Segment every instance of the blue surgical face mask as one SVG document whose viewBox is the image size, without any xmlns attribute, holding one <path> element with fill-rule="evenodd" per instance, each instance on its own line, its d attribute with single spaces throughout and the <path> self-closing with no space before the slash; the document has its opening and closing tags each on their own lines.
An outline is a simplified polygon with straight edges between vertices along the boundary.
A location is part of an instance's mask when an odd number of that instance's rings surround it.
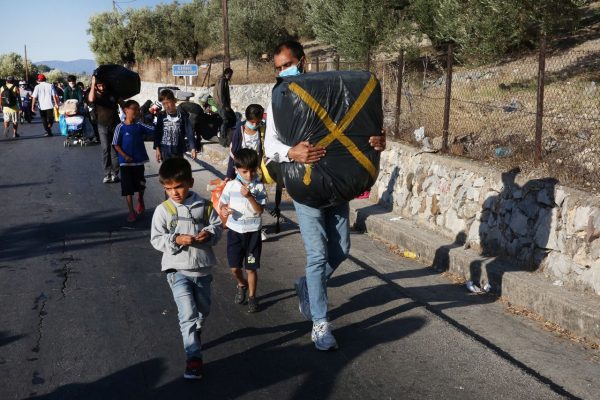
<svg viewBox="0 0 600 400">
<path fill-rule="evenodd" d="M 245 179 L 238 173 L 237 174 L 236 179 L 237 179 L 242 183 L 246 185 L 247 185 L 251 182 Z"/>
<path fill-rule="evenodd" d="M 302 73 L 297 64 L 284 70 L 279 73 L 279 77 L 296 76 L 300 75 Z"/>
<path fill-rule="evenodd" d="M 258 124 L 252 124 L 251 122 L 247 121 L 246 121 L 245 125 L 248 129 L 253 130 L 257 130 L 258 128 Z"/>
</svg>

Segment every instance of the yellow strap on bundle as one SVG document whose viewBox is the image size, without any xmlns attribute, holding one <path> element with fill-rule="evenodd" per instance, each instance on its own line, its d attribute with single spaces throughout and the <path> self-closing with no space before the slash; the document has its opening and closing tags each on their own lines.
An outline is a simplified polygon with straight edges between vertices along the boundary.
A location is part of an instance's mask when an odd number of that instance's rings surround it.
<svg viewBox="0 0 600 400">
<path fill-rule="evenodd" d="M 321 120 L 330 133 L 319 141 L 315 146 L 325 148 L 335 140 L 337 140 L 344 145 L 351 154 L 369 173 L 375 179 L 377 176 L 377 170 L 370 160 L 359 150 L 352 140 L 345 135 L 344 132 L 356 117 L 365 104 L 375 88 L 377 84 L 375 77 L 371 76 L 361 93 L 344 117 L 336 124 L 331 118 L 326 110 L 304 89 L 294 82 L 289 85 L 289 89 L 293 92 L 305 103 L 310 107 Z M 312 166 L 307 164 L 303 183 L 308 186 L 311 181 L 311 176 Z"/>
</svg>

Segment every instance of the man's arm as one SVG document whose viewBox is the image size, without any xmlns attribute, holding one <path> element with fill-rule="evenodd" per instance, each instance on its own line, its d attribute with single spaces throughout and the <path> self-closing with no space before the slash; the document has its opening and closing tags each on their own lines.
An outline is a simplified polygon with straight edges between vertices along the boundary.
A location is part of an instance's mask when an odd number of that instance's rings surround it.
<svg viewBox="0 0 600 400">
<path fill-rule="evenodd" d="M 38 86 L 36 86 L 33 91 L 31 96 L 32 100 L 31 108 L 33 113 L 35 113 L 35 108 L 36 100 L 38 93 Z"/>
<path fill-rule="evenodd" d="M 308 141 L 304 141 L 292 147 L 284 144 L 279 140 L 274 121 L 272 110 L 272 105 L 269 105 L 267 112 L 267 121 L 265 135 L 265 156 L 277 162 L 290 162 L 295 161 L 307 164 L 315 163 L 325 156 L 325 148 L 312 146 Z"/>
<path fill-rule="evenodd" d="M 53 98 L 55 107 L 58 107 L 60 103 L 59 100 L 59 98 L 55 89 L 53 85 L 51 92 L 52 100 Z"/>
<path fill-rule="evenodd" d="M 95 86 L 96 79 L 95 76 L 92 76 L 90 91 L 88 95 L 88 102 L 90 103 L 94 103 L 96 99 L 96 95 Z"/>
</svg>

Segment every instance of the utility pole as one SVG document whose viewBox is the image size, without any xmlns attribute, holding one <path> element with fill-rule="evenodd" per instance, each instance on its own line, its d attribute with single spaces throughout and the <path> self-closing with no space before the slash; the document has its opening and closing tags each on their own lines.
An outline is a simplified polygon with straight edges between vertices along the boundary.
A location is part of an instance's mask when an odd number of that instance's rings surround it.
<svg viewBox="0 0 600 400">
<path fill-rule="evenodd" d="M 228 15 L 228 0 L 222 0 L 223 27 L 224 51 L 223 69 L 230 68 L 230 61 L 229 38 Z"/>
<path fill-rule="evenodd" d="M 28 74 L 28 67 L 27 52 L 26 45 L 24 45 L 24 60 L 25 76 L 25 80 L 28 84 L 29 81 Z"/>
<path fill-rule="evenodd" d="M 116 6 L 116 0 L 112 0 L 113 11 L 117 12 L 115 11 L 117 11 Z"/>
</svg>

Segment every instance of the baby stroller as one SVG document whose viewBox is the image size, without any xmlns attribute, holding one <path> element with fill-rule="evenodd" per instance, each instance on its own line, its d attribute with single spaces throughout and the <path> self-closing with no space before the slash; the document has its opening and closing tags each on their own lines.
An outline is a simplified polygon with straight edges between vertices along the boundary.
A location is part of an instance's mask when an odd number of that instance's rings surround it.
<svg viewBox="0 0 600 400">
<path fill-rule="evenodd" d="M 83 115 L 79 111 L 79 101 L 74 99 L 68 99 L 61 107 L 59 111 L 60 113 L 59 124 L 61 135 L 66 137 L 64 143 L 64 147 L 81 146 L 79 147 L 87 146 L 87 142 L 84 132 L 84 124 L 85 120 Z"/>
</svg>

